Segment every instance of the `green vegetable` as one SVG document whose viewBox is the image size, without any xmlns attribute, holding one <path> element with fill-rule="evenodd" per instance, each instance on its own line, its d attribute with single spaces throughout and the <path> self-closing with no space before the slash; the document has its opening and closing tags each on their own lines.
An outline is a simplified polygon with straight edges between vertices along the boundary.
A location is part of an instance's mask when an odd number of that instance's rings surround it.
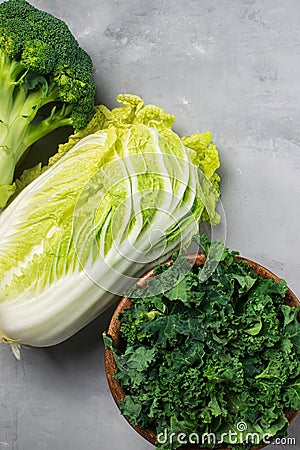
<svg viewBox="0 0 300 450">
<path fill-rule="evenodd" d="M 67 144 L 60 146 L 59 151 L 50 161 L 49 165 L 38 177 L 39 167 L 27 172 L 22 187 L 30 180 L 34 179 L 0 215 L 0 335 L 5 342 L 16 340 L 22 343 L 38 346 L 52 345 L 69 337 L 106 309 L 114 299 L 114 293 L 122 294 L 132 281 L 130 277 L 189 244 L 192 235 L 197 231 L 199 222 L 208 218 L 213 225 L 219 218 L 215 208 L 219 193 L 214 187 L 219 179 L 215 172 L 219 165 L 218 153 L 209 132 L 182 139 L 172 131 L 173 117 L 154 105 L 145 105 L 139 97 L 121 94 L 117 99 L 126 106 L 111 111 L 103 106 L 97 107 L 95 116 L 86 129 L 72 136 Z M 183 145 L 188 139 L 190 147 Z"/>
<path fill-rule="evenodd" d="M 299 387 L 300 383 L 300 327 L 297 317 L 300 309 L 284 305 L 286 283 L 258 277 L 249 265 L 235 257 L 238 252 L 231 252 L 225 248 L 212 275 L 202 282 L 202 268 L 195 268 L 186 273 L 186 262 L 183 258 L 180 265 L 157 267 L 155 272 L 158 278 L 150 281 L 145 289 L 135 287 L 128 292 L 133 304 L 119 315 L 121 346 L 116 349 L 110 336 L 104 335 L 105 345 L 112 349 L 117 365 L 116 378 L 127 394 L 120 404 L 121 412 L 128 417 L 132 424 L 145 428 L 154 428 L 161 439 L 159 448 L 168 450 L 179 448 L 184 433 L 186 441 L 191 435 L 194 443 L 195 433 L 203 447 L 215 448 L 219 446 L 242 450 L 257 446 L 265 438 L 285 436 L 288 422 L 284 415 L 286 408 L 300 409 Z M 209 242 L 204 235 L 202 242 L 203 249 L 208 257 Z M 215 433 L 215 443 L 204 439 L 205 433 Z M 166 288 L 171 278 L 175 284 L 171 289 Z M 255 434 L 248 437 L 244 432 Z"/>
<path fill-rule="evenodd" d="M 0 208 L 5 206 L 10 196 L 14 193 L 15 187 L 13 180 L 15 167 L 30 146 L 41 138 L 57 128 L 70 125 L 77 130 L 84 128 L 93 116 L 95 88 L 93 80 L 91 59 L 83 49 L 81 49 L 65 23 L 57 18 L 43 11 L 37 9 L 24 0 L 10 0 L 0 4 L 0 167 Z"/>
</svg>

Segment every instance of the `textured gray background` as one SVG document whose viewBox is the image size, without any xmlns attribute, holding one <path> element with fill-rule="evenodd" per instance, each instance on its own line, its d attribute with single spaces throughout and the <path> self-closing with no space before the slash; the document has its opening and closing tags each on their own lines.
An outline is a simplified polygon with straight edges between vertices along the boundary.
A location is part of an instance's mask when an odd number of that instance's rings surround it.
<svg viewBox="0 0 300 450">
<path fill-rule="evenodd" d="M 211 129 L 220 152 L 222 184 L 222 198 L 227 220 L 227 244 L 244 255 L 263 264 L 287 280 L 290 287 L 300 296 L 299 258 L 300 240 L 300 61 L 300 0 L 123 0 L 33 0 L 33 4 L 64 19 L 93 59 L 98 90 L 97 100 L 110 107 L 115 105 L 115 95 L 120 92 L 140 94 L 146 102 L 156 103 L 176 115 L 176 130 L 183 135 Z M 107 326 L 112 309 L 73 338 L 54 348 L 23 350 L 21 362 L 15 362 L 6 346 L 0 347 L 0 449 L 29 450 L 81 450 L 85 448 L 92 450 L 149 450 L 153 447 L 136 434 L 120 415 L 109 393 L 104 372 L 101 333 Z M 290 435 L 298 438 L 297 446 L 269 446 L 274 449 L 300 449 L 299 421 L 291 428 Z"/>
</svg>

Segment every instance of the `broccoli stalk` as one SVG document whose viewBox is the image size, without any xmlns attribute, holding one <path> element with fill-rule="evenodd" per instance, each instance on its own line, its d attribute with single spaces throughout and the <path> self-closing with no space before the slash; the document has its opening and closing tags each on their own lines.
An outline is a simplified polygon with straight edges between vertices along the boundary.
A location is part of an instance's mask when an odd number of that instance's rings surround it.
<svg viewBox="0 0 300 450">
<path fill-rule="evenodd" d="M 31 145 L 57 128 L 69 125 L 79 130 L 85 127 L 92 117 L 94 110 L 95 85 L 93 79 L 91 58 L 80 47 L 68 27 L 64 22 L 48 13 L 35 8 L 24 0 L 8 0 L 0 5 L 0 208 L 4 207 L 16 188 L 13 182 L 15 167 Z"/>
</svg>

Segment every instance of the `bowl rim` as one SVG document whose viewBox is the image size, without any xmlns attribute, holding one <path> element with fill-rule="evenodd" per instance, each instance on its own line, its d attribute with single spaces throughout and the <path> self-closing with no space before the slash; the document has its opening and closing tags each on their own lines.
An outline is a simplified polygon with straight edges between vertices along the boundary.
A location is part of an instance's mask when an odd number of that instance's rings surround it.
<svg viewBox="0 0 300 450">
<path fill-rule="evenodd" d="M 104 354 L 104 358 L 105 370 L 108 383 L 112 396 L 118 408 L 120 400 L 124 398 L 126 394 L 120 384 L 114 377 L 117 367 L 112 351 L 105 347 Z M 117 305 L 112 316 L 106 333 L 112 338 L 114 345 L 119 346 L 119 336 L 118 332 L 120 328 L 120 323 L 117 316 L 132 304 L 132 303 L 125 294 Z M 245 262 L 253 268 L 257 275 L 265 279 L 272 278 L 278 282 L 282 279 L 265 267 L 254 261 L 239 255 L 234 256 L 239 260 Z M 154 446 L 156 442 L 156 432 L 150 428 L 143 428 L 132 425 L 128 417 L 123 415 L 132 428 Z M 189 254 L 181 255 L 193 262 L 193 266 L 200 267 L 205 264 L 205 256 L 202 252 L 197 254 Z M 153 272 L 156 266 L 144 274 L 133 284 L 143 288 L 154 277 Z M 300 302 L 291 289 L 287 287 L 285 299 L 285 303 L 292 307 L 300 306 Z M 300 414 L 300 410 L 288 410 L 285 414 L 290 427 Z M 209 449 L 197 446 L 184 445 L 178 449 L 187 450 L 211 450 Z M 254 447 L 250 450 L 258 450 L 270 444 L 265 444 L 258 447 Z M 173 260 L 169 259 L 161 264 L 171 264 Z M 221 447 L 216 450 L 229 450 L 228 447 Z"/>
</svg>

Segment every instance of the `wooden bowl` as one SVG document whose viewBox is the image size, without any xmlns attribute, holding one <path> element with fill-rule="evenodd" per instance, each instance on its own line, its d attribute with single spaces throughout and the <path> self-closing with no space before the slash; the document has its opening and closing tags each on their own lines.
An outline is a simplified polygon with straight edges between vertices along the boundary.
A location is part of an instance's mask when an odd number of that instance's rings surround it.
<svg viewBox="0 0 300 450">
<path fill-rule="evenodd" d="M 111 349 L 105 349 L 105 366 L 106 374 L 110 390 L 115 401 L 118 406 L 121 399 L 125 398 L 125 393 L 121 386 L 114 377 L 117 368 Z M 119 303 L 113 315 L 108 328 L 107 334 L 111 336 L 113 342 L 116 346 L 120 345 L 119 336 L 120 323 L 118 319 L 118 315 L 131 305 L 131 301 L 125 295 Z M 236 256 L 238 260 L 242 260 L 251 266 L 258 276 L 267 279 L 272 278 L 279 282 L 280 278 L 278 277 L 269 270 L 257 263 L 240 256 Z M 143 429 L 135 425 L 134 429 L 142 436 L 155 446 L 156 440 L 156 434 L 155 430 L 147 428 Z M 292 307 L 296 307 L 300 305 L 299 301 L 293 292 L 288 288 L 286 293 L 285 302 L 288 305 Z M 192 262 L 194 266 L 199 267 L 203 266 L 205 262 L 205 257 L 202 253 L 197 255 L 187 255 L 186 257 Z M 140 278 L 136 284 L 143 289 L 149 281 L 154 277 L 152 269 Z M 290 425 L 294 422 L 300 413 L 300 411 L 288 410 L 286 416 Z M 199 446 L 186 445 L 181 447 L 183 450 L 200 449 Z M 259 447 L 255 447 L 255 450 L 261 449 L 267 445 L 266 444 Z M 217 450 L 229 450 L 226 448 L 220 448 Z M 173 260 L 169 260 L 166 264 L 170 264 Z M 125 415 L 126 420 L 132 425 Z M 208 449 L 200 448 L 203 450 L 210 450 Z M 299 313 L 298 320 L 300 320 Z"/>
</svg>

